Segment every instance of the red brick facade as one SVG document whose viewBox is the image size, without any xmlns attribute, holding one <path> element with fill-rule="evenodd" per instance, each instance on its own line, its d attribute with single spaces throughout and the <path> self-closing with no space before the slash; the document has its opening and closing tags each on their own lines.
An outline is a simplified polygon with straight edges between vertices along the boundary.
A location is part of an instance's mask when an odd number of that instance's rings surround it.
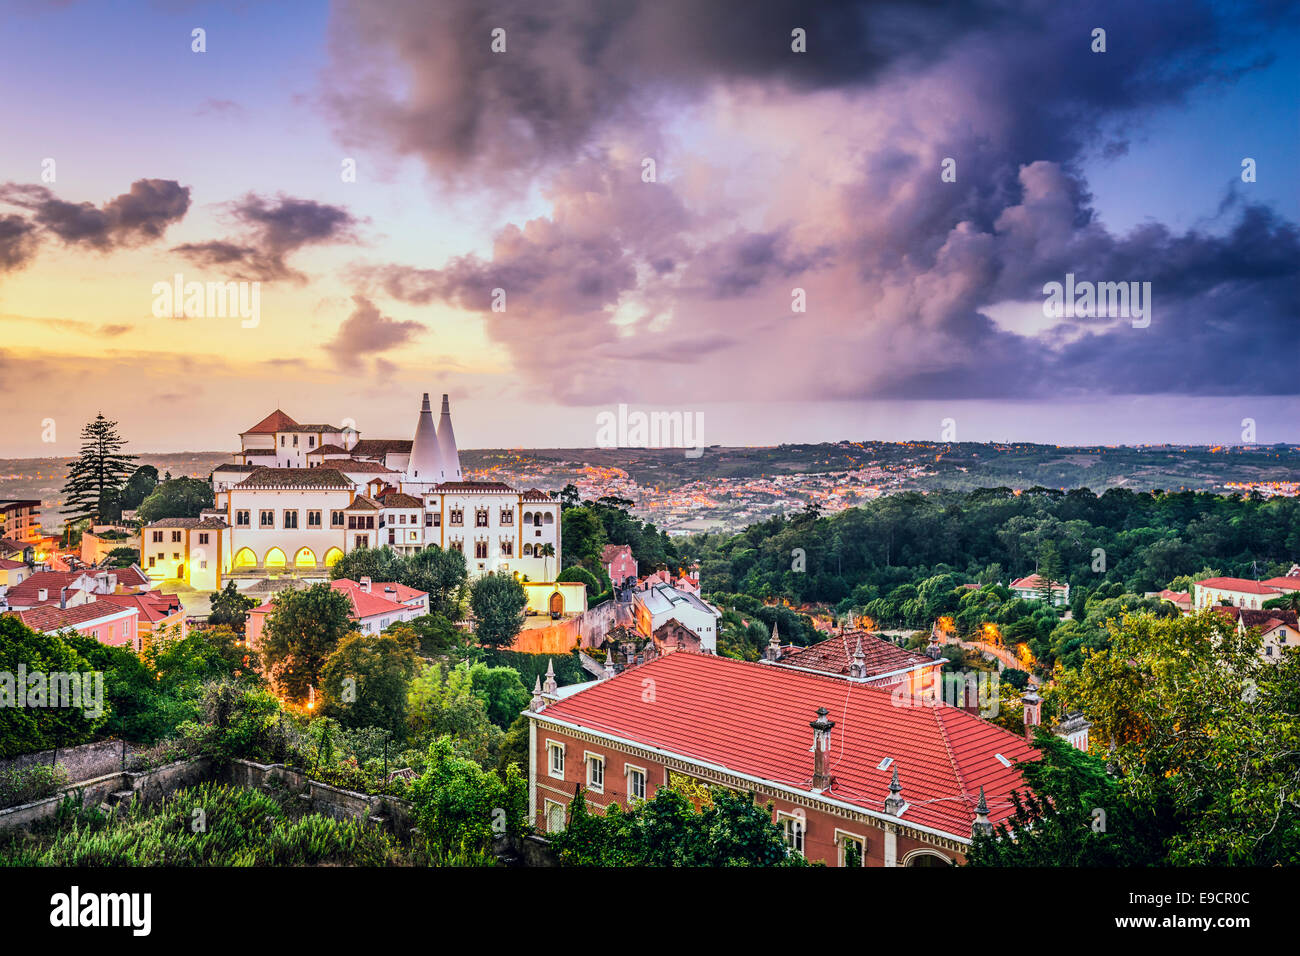
<svg viewBox="0 0 1300 956">
<path fill-rule="evenodd" d="M 652 800 L 657 790 L 669 784 L 669 773 L 755 795 L 759 805 L 773 804 L 774 819 L 779 823 L 787 819 L 802 821 L 804 856 L 832 867 L 843 865 L 843 844 L 846 837 L 864 843 L 863 866 L 943 865 L 964 862 L 965 843 L 911 826 L 904 820 L 893 821 L 849 807 L 838 807 L 807 792 L 789 792 L 773 784 L 748 779 L 681 758 L 659 753 L 548 722 L 544 714 L 531 714 L 532 746 L 529 778 L 535 826 L 544 833 L 554 824 L 547 813 L 564 814 L 578 786 L 586 786 L 588 806 L 599 813 L 613 801 L 625 807 L 632 803 L 633 770 L 644 774 L 645 798 Z M 603 760 L 603 787 L 594 787 L 588 777 L 591 758 Z M 551 745 L 563 746 L 563 776 L 552 775 Z"/>
</svg>

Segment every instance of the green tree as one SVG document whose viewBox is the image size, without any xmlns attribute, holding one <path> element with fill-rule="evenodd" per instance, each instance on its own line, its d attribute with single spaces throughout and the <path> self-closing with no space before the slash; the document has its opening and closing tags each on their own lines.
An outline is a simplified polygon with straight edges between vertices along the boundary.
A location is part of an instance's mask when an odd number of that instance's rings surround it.
<svg viewBox="0 0 1300 956">
<path fill-rule="evenodd" d="M 234 581 L 230 579 L 221 591 L 215 592 L 211 595 L 208 621 L 210 625 L 226 625 L 241 635 L 244 633 L 249 611 L 257 605 L 257 600 L 239 592 Z"/>
<path fill-rule="evenodd" d="M 350 728 L 379 727 L 404 736 L 409 685 L 416 672 L 415 643 L 391 632 L 378 635 L 369 635 L 353 632 L 344 636 L 325 663 L 321 673 L 323 700 L 322 712 Z"/>
<path fill-rule="evenodd" d="M 444 736 L 453 741 L 457 752 L 485 766 L 494 765 L 503 737 L 502 731 L 489 719 L 484 698 L 474 691 L 472 674 L 468 668 L 461 666 L 448 669 L 437 663 L 421 666 L 411 685 L 408 694 L 408 723 L 412 737 L 425 740 Z"/>
<path fill-rule="evenodd" d="M 106 714 L 93 715 L 94 705 L 83 701 L 83 707 L 45 707 L 48 684 L 41 692 L 40 702 L 34 697 L 37 687 L 17 688 L 16 679 L 21 663 L 28 674 L 89 673 L 95 670 L 90 663 L 61 637 L 30 630 L 14 617 L 0 616 L 0 758 L 52 748 L 71 746 L 88 741 L 108 718 Z M 19 706 L 18 694 L 22 694 L 27 706 Z"/>
<path fill-rule="evenodd" d="M 509 646 L 523 627 L 525 620 L 524 612 L 527 602 L 527 594 L 521 583 L 509 575 L 487 575 L 477 579 L 472 586 L 470 603 L 475 619 L 475 632 L 480 645 L 492 648 L 503 648 Z"/>
<path fill-rule="evenodd" d="M 403 564 L 402 558 L 390 547 L 385 546 L 378 548 L 358 548 L 343 555 L 331 566 L 330 576 L 332 580 L 348 579 L 359 582 L 362 577 L 370 577 L 373 582 L 405 581 L 401 581 Z"/>
<path fill-rule="evenodd" d="M 405 558 L 403 568 L 399 571 L 401 584 L 428 592 L 430 612 L 453 621 L 462 619 L 467 588 L 468 568 L 463 552 L 454 548 L 443 549 L 436 546 L 430 546 Z"/>
<path fill-rule="evenodd" d="M 161 482 L 137 508 L 137 520 L 144 524 L 166 518 L 197 518 L 205 508 L 212 508 L 214 499 L 212 486 L 204 480 L 187 477 L 180 477 Z"/>
<path fill-rule="evenodd" d="M 562 865 L 639 867 L 804 866 L 804 858 L 787 847 L 782 829 L 772 822 L 771 807 L 758 807 L 751 793 L 738 794 L 717 786 L 702 791 L 700 805 L 676 789 L 661 786 L 651 800 L 636 802 L 630 810 L 624 810 L 616 803 L 609 804 L 603 817 L 591 814 L 587 809 L 584 791 L 580 789 L 569 805 L 566 829 L 551 838 Z"/>
<path fill-rule="evenodd" d="M 117 431 L 117 422 L 107 420 L 101 413 L 81 430 L 81 451 L 78 458 L 68 463 L 69 472 L 63 488 L 64 506 L 62 513 L 69 522 L 97 518 L 101 512 L 101 501 L 108 490 L 117 491 L 130 472 L 129 463 L 138 456 L 124 454 L 121 450 L 125 443 Z"/>
<path fill-rule="evenodd" d="M 507 768 L 505 779 L 456 754 L 449 739 L 443 736 L 429 746 L 425 772 L 411 786 L 412 813 L 422 833 L 441 861 L 463 864 L 489 863 L 494 835 L 517 835 L 522 832 L 528 799 L 528 788 L 518 766 L 513 764 Z"/>
<path fill-rule="evenodd" d="M 126 547 L 120 547 L 110 550 L 101 564 L 105 569 L 121 569 L 130 567 L 139 563 L 140 553 L 138 549 Z"/>
<path fill-rule="evenodd" d="M 308 697 L 309 687 L 319 686 L 323 665 L 350 628 L 351 605 L 346 595 L 334 590 L 326 583 L 319 583 L 301 591 L 285 590 L 276 595 L 262 631 L 260 649 L 268 672 L 289 698 L 301 702 Z"/>
</svg>

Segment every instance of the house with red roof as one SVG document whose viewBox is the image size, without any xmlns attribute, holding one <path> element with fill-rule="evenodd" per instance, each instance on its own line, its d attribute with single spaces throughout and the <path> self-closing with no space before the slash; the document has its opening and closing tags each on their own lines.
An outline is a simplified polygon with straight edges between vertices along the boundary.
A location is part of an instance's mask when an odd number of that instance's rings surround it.
<svg viewBox="0 0 1300 956">
<path fill-rule="evenodd" d="M 1043 594 L 1047 584 L 1046 580 L 1039 575 L 1035 573 L 1024 577 L 1013 580 L 1008 586 L 1013 597 L 1029 601 L 1039 601 L 1043 599 Z M 1058 582 L 1051 581 L 1051 597 L 1053 606 L 1063 606 L 1069 603 L 1069 585 Z"/>
<path fill-rule="evenodd" d="M 886 689 L 900 687 L 913 697 L 930 697 L 940 691 L 940 671 L 948 659 L 914 653 L 867 631 L 856 629 L 843 629 L 828 639 L 805 647 L 781 646 L 777 626 L 774 622 L 771 639 L 761 662 L 792 669 L 832 675 Z"/>
<path fill-rule="evenodd" d="M 602 550 L 601 563 L 613 585 L 617 587 L 624 587 L 635 583 L 637 576 L 637 563 L 628 544 L 620 545 L 608 544 Z"/>
<path fill-rule="evenodd" d="M 118 593 L 98 595 L 94 599 L 96 603 L 113 605 L 124 608 L 134 608 L 137 612 L 137 630 L 141 648 L 147 647 L 155 635 L 172 634 L 182 639 L 189 633 L 185 611 L 178 597 L 155 590 L 139 593 Z"/>
<path fill-rule="evenodd" d="M 345 578 L 329 581 L 330 588 L 348 597 L 351 607 L 349 617 L 359 632 L 370 634 L 378 634 L 393 624 L 428 614 L 428 593 L 394 582 L 373 583 L 369 577 L 363 577 L 359 582 Z M 249 611 L 246 633 L 250 648 L 257 646 L 268 615 L 274 611 L 274 601 L 269 601 Z"/>
<path fill-rule="evenodd" d="M 653 797 L 658 789 L 685 783 L 715 785 L 753 794 L 761 806 L 769 804 L 792 849 L 826 865 L 941 866 L 963 862 L 975 832 L 1007 820 L 1013 812 L 1011 793 L 1025 787 L 1015 762 L 1036 759 L 1037 751 L 1022 737 L 957 708 L 927 701 L 899 707 L 895 692 L 830 675 L 694 653 L 672 653 L 576 689 L 538 685 L 527 713 L 530 724 L 529 796 L 532 819 L 539 828 L 554 833 L 565 826 L 567 807 L 579 788 L 586 788 L 588 805 L 596 811 Z"/>
<path fill-rule="evenodd" d="M 92 601 L 74 606 L 61 607 L 56 604 L 44 604 L 28 608 L 6 612 L 5 616 L 14 617 L 30 629 L 50 634 L 70 631 L 93 638 L 107 645 L 127 647 L 139 653 L 141 649 L 137 626 L 138 612 L 134 607 L 124 607 L 108 602 Z"/>
<path fill-rule="evenodd" d="M 1300 647 L 1300 624 L 1295 610 L 1277 609 L 1266 609 L 1256 610 L 1227 606 L 1219 606 L 1212 608 L 1215 612 L 1223 614 L 1236 622 L 1238 630 L 1243 633 L 1250 628 L 1258 629 L 1263 639 L 1259 654 L 1267 659 L 1278 659 L 1284 649 Z"/>
<path fill-rule="evenodd" d="M 1198 610 L 1208 607 L 1221 606 L 1225 604 L 1240 608 L 1260 609 L 1265 602 L 1279 596 L 1284 592 L 1264 582 L 1230 577 L 1214 577 L 1193 583 L 1193 607 Z"/>
</svg>

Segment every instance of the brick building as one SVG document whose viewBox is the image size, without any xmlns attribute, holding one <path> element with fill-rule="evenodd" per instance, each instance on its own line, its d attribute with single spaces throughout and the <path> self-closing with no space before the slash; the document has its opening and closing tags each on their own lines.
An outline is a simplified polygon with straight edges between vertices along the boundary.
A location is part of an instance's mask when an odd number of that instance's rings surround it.
<svg viewBox="0 0 1300 956">
<path fill-rule="evenodd" d="M 681 779 L 754 793 L 760 804 L 773 804 L 774 820 L 785 829 L 787 842 L 810 860 L 837 866 L 856 859 L 869 866 L 945 865 L 963 861 L 975 826 L 1000 822 L 1012 814 L 1011 790 L 1025 786 L 1013 763 L 1037 756 L 1025 739 L 956 708 L 928 702 L 900 706 L 891 691 L 839 677 L 691 653 L 673 653 L 577 689 L 538 688 L 530 708 L 530 804 L 535 824 L 544 831 L 561 829 L 577 787 L 586 787 L 589 805 L 599 813 L 613 801 L 625 806 Z"/>
</svg>

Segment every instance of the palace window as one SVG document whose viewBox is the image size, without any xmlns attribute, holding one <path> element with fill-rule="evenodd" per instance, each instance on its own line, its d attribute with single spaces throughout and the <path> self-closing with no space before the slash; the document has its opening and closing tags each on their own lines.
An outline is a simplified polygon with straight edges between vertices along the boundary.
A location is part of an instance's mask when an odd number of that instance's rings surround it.
<svg viewBox="0 0 1300 956">
<path fill-rule="evenodd" d="M 475 527 L 488 527 L 488 509 L 484 508 L 480 508 L 475 510 Z"/>
<path fill-rule="evenodd" d="M 299 443 L 299 436 L 295 434 L 293 437 L 293 447 L 298 447 Z"/>
<path fill-rule="evenodd" d="M 500 522 L 503 525 L 513 525 L 513 509 L 507 508 L 502 508 Z"/>
<path fill-rule="evenodd" d="M 588 753 L 586 757 L 587 773 L 587 783 L 590 790 L 597 793 L 603 793 L 604 773 L 605 762 L 603 757 Z"/>
<path fill-rule="evenodd" d="M 368 548 L 368 535 L 356 535 L 354 538 L 355 548 L 360 549 Z"/>
<path fill-rule="evenodd" d="M 237 527 L 248 527 L 250 524 L 250 511 L 246 510 L 239 510 L 235 512 L 235 523 Z"/>
<path fill-rule="evenodd" d="M 155 558 L 151 556 L 148 560 L 148 567 L 153 568 L 155 565 Z"/>
<path fill-rule="evenodd" d="M 433 527 L 435 515 L 432 513 L 427 513 L 425 516 L 425 527 Z"/>
<path fill-rule="evenodd" d="M 320 529 L 322 521 L 322 512 L 319 510 L 309 510 L 307 513 L 307 524 L 308 528 Z"/>
<path fill-rule="evenodd" d="M 260 528 L 274 528 L 274 510 L 260 510 Z"/>
<path fill-rule="evenodd" d="M 391 546 L 396 543 L 396 534 L 394 529 L 390 529 L 388 535 L 388 542 Z"/>
<path fill-rule="evenodd" d="M 565 748 L 563 744 L 553 741 L 547 741 L 548 758 L 548 772 L 551 777 L 563 780 L 565 771 Z"/>
<path fill-rule="evenodd" d="M 501 557 L 513 557 L 513 542 L 509 540 L 502 540 L 499 546 Z"/>
<path fill-rule="evenodd" d="M 453 526 L 463 526 L 463 509 L 452 509 L 449 513 L 449 524 Z"/>
<path fill-rule="evenodd" d="M 181 542 L 182 538 L 182 531 L 173 531 L 172 534 L 171 539 L 173 543 L 177 543 Z"/>
<path fill-rule="evenodd" d="M 629 766 L 627 769 L 628 779 L 628 795 L 634 799 L 646 799 L 646 773 L 643 769 Z"/>
<path fill-rule="evenodd" d="M 344 525 L 344 512 L 341 510 L 331 510 L 331 528 L 342 528 Z"/>
<path fill-rule="evenodd" d="M 432 520 L 432 527 L 441 527 L 441 512 L 431 514 Z"/>
<path fill-rule="evenodd" d="M 309 436 L 309 448 L 315 448 L 316 444 L 316 440 L 315 436 Z"/>
<path fill-rule="evenodd" d="M 285 510 L 283 527 L 286 529 L 298 529 L 298 510 Z"/>
<path fill-rule="evenodd" d="M 154 531 L 152 534 L 152 541 L 155 543 L 161 543 L 163 540 L 163 532 L 159 531 Z"/>
<path fill-rule="evenodd" d="M 486 559 L 488 556 L 488 543 L 485 541 L 475 541 L 475 559 Z"/>
<path fill-rule="evenodd" d="M 280 446 L 283 447 L 285 446 L 285 436 L 281 435 L 283 436 L 280 436 Z"/>
<path fill-rule="evenodd" d="M 173 560 L 175 561 L 179 561 L 181 555 L 177 552 L 173 552 Z"/>
</svg>

